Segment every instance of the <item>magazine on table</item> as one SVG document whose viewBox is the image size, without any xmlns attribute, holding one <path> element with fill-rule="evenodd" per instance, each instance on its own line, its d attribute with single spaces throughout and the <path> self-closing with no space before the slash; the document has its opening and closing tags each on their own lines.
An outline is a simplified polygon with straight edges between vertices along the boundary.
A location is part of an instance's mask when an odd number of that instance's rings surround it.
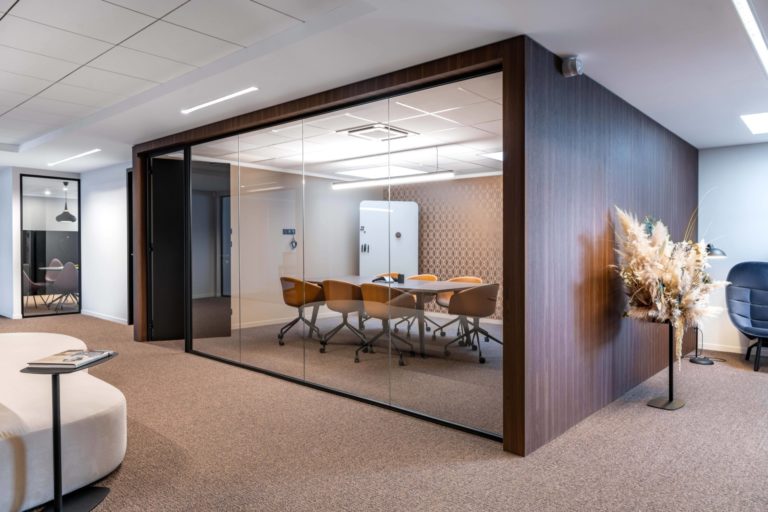
<svg viewBox="0 0 768 512">
<path fill-rule="evenodd" d="M 27 363 L 29 367 L 46 368 L 78 368 L 101 359 L 108 357 L 115 352 L 107 350 L 87 350 L 71 349 Z"/>
</svg>

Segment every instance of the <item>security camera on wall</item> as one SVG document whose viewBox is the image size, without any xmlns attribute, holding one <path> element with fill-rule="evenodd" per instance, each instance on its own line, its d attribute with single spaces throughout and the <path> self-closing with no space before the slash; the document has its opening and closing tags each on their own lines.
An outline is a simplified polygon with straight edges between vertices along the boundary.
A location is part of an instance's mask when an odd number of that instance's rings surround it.
<svg viewBox="0 0 768 512">
<path fill-rule="evenodd" d="M 583 63 L 581 59 L 577 56 L 568 56 L 563 58 L 562 63 L 562 73 L 564 77 L 568 78 L 576 76 L 579 76 L 583 74 Z"/>
</svg>

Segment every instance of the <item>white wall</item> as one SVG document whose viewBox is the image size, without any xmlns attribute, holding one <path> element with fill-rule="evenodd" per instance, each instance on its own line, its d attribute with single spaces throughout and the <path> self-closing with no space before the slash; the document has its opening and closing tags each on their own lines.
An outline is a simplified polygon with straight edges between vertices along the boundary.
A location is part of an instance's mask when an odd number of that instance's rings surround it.
<svg viewBox="0 0 768 512">
<path fill-rule="evenodd" d="M 699 162 L 699 237 L 712 243 L 726 252 L 728 259 L 712 261 L 711 275 L 715 279 L 725 280 L 729 270 L 738 263 L 746 261 L 768 261 L 768 144 L 750 145 L 701 150 Z M 727 315 L 724 290 L 718 290 L 713 297 L 713 304 L 723 308 L 723 312 L 719 317 L 705 320 L 702 326 L 705 348 L 730 352 L 744 352 L 748 341 L 732 325 Z"/>
<path fill-rule="evenodd" d="M 15 285 L 19 262 L 19 255 L 17 250 L 18 244 L 18 234 L 15 230 L 14 213 L 14 202 L 18 196 L 14 194 L 14 175 L 12 169 L 3 167 L 0 171 L 0 315 L 11 318 L 20 318 L 20 302 L 14 299 L 18 296 Z"/>
<path fill-rule="evenodd" d="M 124 323 L 127 321 L 127 274 L 128 268 L 127 245 L 127 209 L 126 170 L 130 164 L 124 164 L 82 173 L 81 177 L 81 240 L 82 313 L 113 321 Z"/>
</svg>

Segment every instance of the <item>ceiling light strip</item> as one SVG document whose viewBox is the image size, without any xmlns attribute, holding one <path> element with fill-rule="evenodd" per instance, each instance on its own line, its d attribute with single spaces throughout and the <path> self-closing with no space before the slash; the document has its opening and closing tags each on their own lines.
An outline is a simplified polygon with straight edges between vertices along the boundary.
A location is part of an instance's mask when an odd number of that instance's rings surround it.
<svg viewBox="0 0 768 512">
<path fill-rule="evenodd" d="M 344 182 L 337 182 L 332 184 L 332 190 L 340 190 L 395 185 L 450 180 L 455 179 L 455 173 L 451 171 L 432 172 L 431 173 L 405 176 Z"/>
<path fill-rule="evenodd" d="M 230 100 L 243 95 L 253 92 L 258 91 L 258 87 L 252 86 L 247 88 L 222 97 L 188 108 L 181 110 L 181 113 L 186 115 L 198 110 L 226 101 Z"/>
<path fill-rule="evenodd" d="M 762 31 L 751 7 L 749 0 L 732 0 L 737 12 L 767 75 L 768 75 L 768 48 Z"/>
<path fill-rule="evenodd" d="M 101 151 L 101 149 L 96 148 L 67 158 L 54 162 L 46 164 L 49 166 L 54 166 L 76 159 L 90 155 Z"/>
</svg>

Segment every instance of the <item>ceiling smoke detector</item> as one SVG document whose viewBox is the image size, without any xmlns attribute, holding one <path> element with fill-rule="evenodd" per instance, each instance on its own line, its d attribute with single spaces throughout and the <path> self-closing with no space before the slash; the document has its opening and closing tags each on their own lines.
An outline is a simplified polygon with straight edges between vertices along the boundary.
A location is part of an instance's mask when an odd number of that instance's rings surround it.
<svg viewBox="0 0 768 512">
<path fill-rule="evenodd" d="M 341 130 L 336 132 L 371 141 L 378 141 L 380 142 L 408 137 L 410 135 L 416 135 L 416 133 L 403 129 L 380 123 L 375 123 L 345 130 Z"/>
</svg>

